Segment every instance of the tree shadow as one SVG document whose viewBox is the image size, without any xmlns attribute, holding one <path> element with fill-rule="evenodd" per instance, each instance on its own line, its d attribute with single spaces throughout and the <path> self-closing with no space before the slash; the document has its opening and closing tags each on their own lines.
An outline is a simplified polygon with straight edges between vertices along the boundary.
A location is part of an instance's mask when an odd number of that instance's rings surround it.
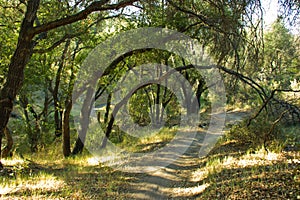
<svg viewBox="0 0 300 200">
<path fill-rule="evenodd" d="M 213 173 L 199 183 L 197 184 L 203 184 L 208 182 L 212 183 L 204 190 L 206 191 L 194 196 L 192 198 L 203 199 L 266 199 L 296 199 L 300 195 L 299 184 L 295 179 L 295 174 L 294 172 L 296 165 L 287 165 L 283 162 L 279 162 L 272 164 L 264 165 L 248 166 L 243 168 L 239 167 L 240 168 L 223 169 L 218 172 Z M 185 198 L 183 196 L 178 198 Z"/>
</svg>

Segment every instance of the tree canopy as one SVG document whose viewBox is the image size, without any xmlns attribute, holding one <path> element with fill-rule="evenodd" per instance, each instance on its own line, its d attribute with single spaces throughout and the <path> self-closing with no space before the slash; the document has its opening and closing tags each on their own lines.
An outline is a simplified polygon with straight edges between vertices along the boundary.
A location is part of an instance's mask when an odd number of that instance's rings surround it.
<svg viewBox="0 0 300 200">
<path fill-rule="evenodd" d="M 84 141 L 76 134 L 71 114 L 73 102 L 72 94 L 77 74 L 88 54 L 100 43 L 111 37 L 128 30 L 144 27 L 158 27 L 171 29 L 183 33 L 199 42 L 212 59 L 223 78 L 227 91 L 228 104 L 240 103 L 246 104 L 256 111 L 249 121 L 248 126 L 264 111 L 275 120 L 286 118 L 286 123 L 295 123 L 300 119 L 299 98 L 299 39 L 287 29 L 285 19 L 299 19 L 299 1 L 278 1 L 286 11 L 275 21 L 270 30 L 263 30 L 263 9 L 260 1 L 255 0 L 213 1 L 149 0 L 145 1 L 129 0 L 111 1 L 107 0 L 93 1 L 41 1 L 37 0 L 19 1 L 1 0 L 0 13 L 1 52 L 0 75 L 0 142 L 8 126 L 12 130 L 12 134 L 22 134 L 17 131 L 24 130 L 30 151 L 35 152 L 62 136 L 63 140 L 63 153 L 66 157 L 83 151 Z M 200 105 L 200 110 L 207 110 L 211 109 L 209 89 L 213 85 L 207 85 L 203 76 L 187 61 L 172 53 L 156 49 L 141 49 L 122 56 L 112 62 L 110 67 L 97 82 L 97 91 L 94 99 L 99 102 L 99 110 L 105 106 L 104 112 L 98 112 L 98 120 L 109 138 L 117 137 L 116 142 L 121 142 L 125 136 L 116 126 L 113 113 L 120 111 L 113 108 L 114 104 L 112 90 L 127 72 L 144 63 L 153 62 L 170 66 L 184 76 L 196 94 L 197 100 L 191 100 L 191 96 L 183 87 L 181 91 L 186 100 L 187 113 L 199 114 L 195 107 Z M 178 124 L 181 113 L 176 97 L 167 87 L 156 84 L 150 84 L 136 90 L 128 100 L 129 114 L 135 123 L 145 126 L 153 122 L 157 125 L 164 122 L 170 127 Z M 164 70 L 155 73 L 164 74 Z M 111 135 L 112 131 L 118 135 Z M 12 119 L 11 126 L 8 120 Z M 142 73 L 153 73 L 145 71 Z"/>
</svg>

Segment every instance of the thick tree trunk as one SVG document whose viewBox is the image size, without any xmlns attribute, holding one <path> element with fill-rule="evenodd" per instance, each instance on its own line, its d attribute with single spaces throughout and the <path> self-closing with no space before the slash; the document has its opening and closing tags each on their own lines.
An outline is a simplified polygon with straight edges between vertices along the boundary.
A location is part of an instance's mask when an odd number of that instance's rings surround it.
<svg viewBox="0 0 300 200">
<path fill-rule="evenodd" d="M 33 32 L 33 25 L 36 18 L 36 13 L 38 9 L 40 1 L 38 0 L 29 0 L 27 3 L 27 10 L 23 21 L 21 27 L 18 39 L 17 47 L 11 59 L 7 76 L 6 81 L 1 91 L 0 96 L 0 133 L 4 133 L 4 130 L 7 125 L 9 118 L 11 112 L 13 108 L 13 102 L 18 92 L 22 85 L 24 77 L 24 69 L 30 58 L 32 54 L 33 42 L 34 33 Z M 1 142 L 0 144 L 0 150 L 1 148 Z"/>
</svg>

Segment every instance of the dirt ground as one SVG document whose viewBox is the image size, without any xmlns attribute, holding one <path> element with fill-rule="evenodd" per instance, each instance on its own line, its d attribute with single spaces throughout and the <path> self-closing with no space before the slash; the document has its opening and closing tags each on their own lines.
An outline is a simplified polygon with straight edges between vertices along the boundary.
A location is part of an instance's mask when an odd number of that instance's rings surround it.
<svg viewBox="0 0 300 200">
<path fill-rule="evenodd" d="M 206 188 L 203 186 L 195 187 L 196 182 L 192 178 L 192 173 L 199 168 L 203 164 L 203 160 L 199 159 L 199 150 L 202 144 L 205 134 L 205 129 L 199 128 L 193 142 L 192 143 L 185 153 L 181 156 L 173 163 L 156 171 L 150 173 L 144 174 L 136 174 L 136 181 L 131 182 L 124 190 L 128 193 L 129 198 L 134 199 L 187 199 L 187 196 L 194 196 L 194 193 L 198 193 L 204 190 Z M 240 111 L 231 111 L 226 113 L 226 120 L 225 124 L 228 125 L 236 123 L 244 118 L 249 115 L 249 113 Z"/>
</svg>

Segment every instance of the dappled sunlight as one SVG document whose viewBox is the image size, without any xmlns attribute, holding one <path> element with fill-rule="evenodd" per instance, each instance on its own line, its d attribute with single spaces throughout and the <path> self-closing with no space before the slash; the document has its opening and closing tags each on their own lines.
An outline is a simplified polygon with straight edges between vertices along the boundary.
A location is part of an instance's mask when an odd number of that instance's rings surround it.
<svg viewBox="0 0 300 200">
<path fill-rule="evenodd" d="M 26 191 L 30 191 L 30 193 L 33 193 L 37 191 L 41 192 L 41 191 L 45 192 L 49 191 L 52 192 L 57 191 L 63 188 L 64 188 L 65 184 L 63 180 L 61 180 L 54 176 L 50 175 L 45 175 L 41 174 L 43 175 L 38 175 L 34 177 L 18 178 L 15 182 L 9 183 L 2 183 L 0 186 L 0 194 L 3 195 L 25 192 Z"/>
<path fill-rule="evenodd" d="M 100 164 L 99 159 L 95 157 L 91 157 L 87 159 L 87 164 L 90 166 L 96 166 Z"/>
<path fill-rule="evenodd" d="M 267 195 L 268 199 L 272 197 L 276 197 L 276 199 L 300 199 L 300 196 L 295 196 L 299 191 L 298 187 L 300 182 L 299 175 L 299 165 L 300 161 L 298 152 L 284 152 L 278 153 L 270 152 L 268 153 L 262 150 L 260 150 L 254 153 L 250 153 L 236 157 L 231 156 L 218 158 L 218 156 L 208 159 L 203 166 L 191 174 L 190 181 L 195 183 L 202 184 L 204 183 L 209 184 L 203 192 L 199 193 L 202 199 L 235 199 L 246 198 L 250 196 L 254 196 L 258 199 Z"/>
<path fill-rule="evenodd" d="M 14 188 L 10 186 L 6 185 L 0 185 L 0 195 L 4 195 L 10 193 Z"/>
<path fill-rule="evenodd" d="M 259 152 L 257 153 L 251 154 L 247 154 L 242 156 L 238 158 L 235 158 L 230 156 L 225 158 L 225 159 L 219 164 L 225 168 L 237 168 L 249 166 L 262 165 L 267 165 L 271 164 L 275 161 L 278 161 L 283 159 L 282 155 L 277 153 L 271 153 L 271 152 L 266 154 L 266 153 Z"/>
<path fill-rule="evenodd" d="M 202 193 L 207 188 L 211 185 L 207 183 L 205 184 L 192 187 L 182 188 L 174 188 L 173 190 L 174 196 L 184 196 L 186 197 L 198 195 Z"/>
<path fill-rule="evenodd" d="M 20 165 L 24 164 L 24 160 L 19 158 L 14 158 L 12 159 L 2 159 L 2 163 L 6 166 L 9 166 Z"/>
<path fill-rule="evenodd" d="M 49 177 L 47 178 L 40 177 L 38 178 L 42 180 L 38 180 L 34 181 L 28 183 L 28 182 L 22 185 L 21 186 L 22 189 L 31 190 L 45 190 L 49 191 L 58 190 L 59 188 L 63 188 L 65 184 L 63 183 L 65 182 L 54 177 L 50 178 Z M 19 185 L 18 187 L 20 187 Z"/>
<path fill-rule="evenodd" d="M 207 178 L 209 174 L 219 172 L 223 170 L 224 169 L 231 169 L 244 168 L 254 166 L 264 166 L 271 165 L 277 162 L 285 160 L 285 162 L 290 163 L 300 163 L 300 160 L 295 158 L 287 159 L 286 158 L 282 153 L 275 153 L 271 152 L 267 153 L 261 150 L 256 153 L 250 154 L 246 154 L 242 156 L 236 158 L 236 157 L 229 156 L 222 159 L 217 158 L 213 158 L 210 160 L 208 160 L 206 166 L 200 168 L 194 172 L 193 173 L 190 179 L 190 181 L 194 182 L 198 182 L 203 180 Z"/>
<path fill-rule="evenodd" d="M 298 159 L 294 158 L 296 159 L 291 159 L 287 160 L 287 163 L 291 164 L 292 163 L 300 164 L 300 158 Z"/>
<path fill-rule="evenodd" d="M 191 178 L 190 176 L 190 181 L 193 182 L 199 182 L 205 179 L 206 177 L 207 179 L 208 174 L 208 170 L 206 169 L 201 169 L 203 168 L 199 169 L 192 173 Z"/>
</svg>

